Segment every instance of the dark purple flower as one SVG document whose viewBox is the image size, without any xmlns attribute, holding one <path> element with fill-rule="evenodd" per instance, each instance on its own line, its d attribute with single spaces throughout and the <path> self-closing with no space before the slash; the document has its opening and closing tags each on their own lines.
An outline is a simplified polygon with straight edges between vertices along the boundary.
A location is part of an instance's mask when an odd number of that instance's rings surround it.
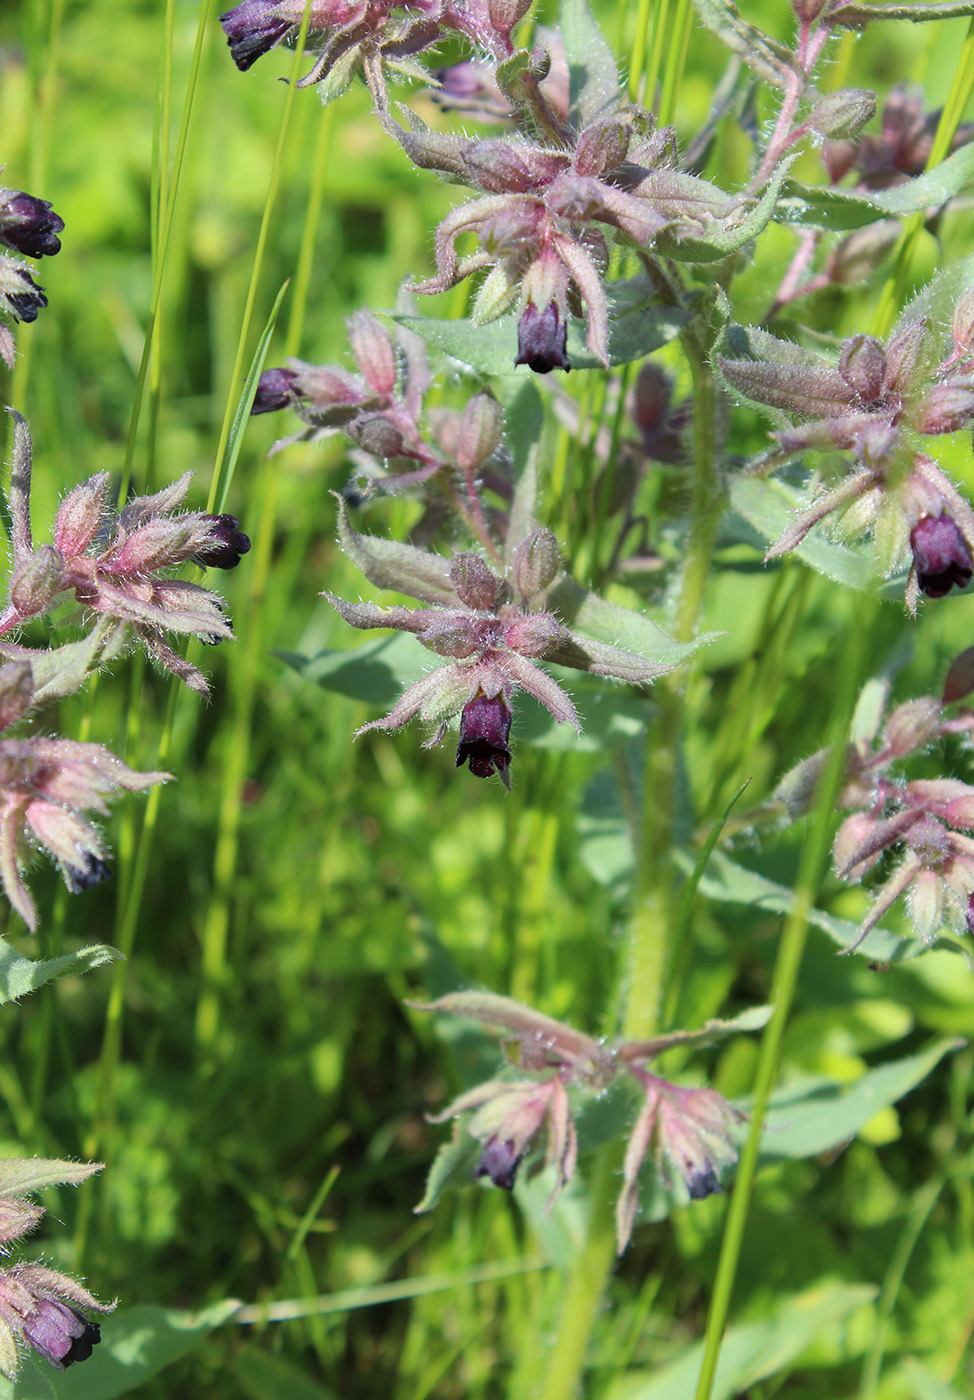
<svg viewBox="0 0 974 1400">
<path fill-rule="evenodd" d="M 514 365 L 527 365 L 534 373 L 545 374 L 557 367 L 567 371 L 572 367 L 566 353 L 567 326 L 561 319 L 557 304 L 551 301 L 543 312 L 533 303 L 529 302 L 522 313 L 518 327 L 518 354 Z"/>
<path fill-rule="evenodd" d="M 285 368 L 273 368 L 263 372 L 260 377 L 251 411 L 251 416 L 284 409 L 292 402 L 291 391 L 297 378 L 296 372 Z"/>
<path fill-rule="evenodd" d="M 491 1137 L 485 1142 L 479 1164 L 474 1172 L 474 1180 L 487 1176 L 494 1185 L 509 1191 L 513 1189 L 517 1171 L 521 1158 L 513 1141 L 499 1139 L 496 1135 Z"/>
<path fill-rule="evenodd" d="M 64 865 L 63 869 L 66 883 L 71 894 L 77 894 L 93 887 L 107 879 L 110 874 L 110 867 L 105 860 L 91 853 L 86 853 L 86 863 L 82 866 Z"/>
<path fill-rule="evenodd" d="M 53 210 L 50 202 L 19 191 L 12 191 L 0 204 L 0 241 L 24 255 L 35 257 L 55 255 L 60 249 L 61 245 L 57 234 L 64 229 L 64 222 Z"/>
<path fill-rule="evenodd" d="M 240 521 L 231 514 L 206 515 L 202 518 L 211 522 L 208 541 L 193 557 L 200 566 L 230 569 L 237 567 L 242 556 L 251 550 L 251 540 L 240 528 Z"/>
<path fill-rule="evenodd" d="M 276 6 L 275 0 L 243 0 L 240 4 L 220 16 L 220 22 L 225 32 L 233 61 L 240 71 L 246 71 L 260 57 L 272 48 L 292 26 L 290 21 L 277 17 L 274 13 Z"/>
<path fill-rule="evenodd" d="M 100 1327 L 69 1306 L 48 1297 L 42 1297 L 33 1316 L 23 1322 L 23 1337 L 54 1368 L 61 1370 L 76 1362 L 88 1359 L 92 1355 L 93 1346 L 100 1341 Z"/>
<path fill-rule="evenodd" d="M 715 1167 L 708 1163 L 703 1169 L 691 1169 L 687 1174 L 686 1182 L 689 1195 L 692 1200 L 703 1199 L 712 1194 L 721 1194 L 723 1190 Z"/>
<path fill-rule="evenodd" d="M 488 778 L 496 771 L 504 783 L 509 786 L 508 770 L 511 756 L 508 743 L 512 715 L 504 696 L 500 693 L 489 699 L 479 688 L 477 692 L 466 704 L 462 712 L 456 766 L 462 766 L 468 759 L 471 772 L 480 778 Z"/>
<path fill-rule="evenodd" d="M 5 270 L 9 276 L 11 285 L 20 289 L 0 291 L 0 310 L 5 311 L 16 319 L 25 322 L 33 322 L 37 317 L 38 311 L 47 306 L 48 302 L 42 287 L 35 283 L 26 268 L 17 264 L 10 264 Z"/>
<path fill-rule="evenodd" d="M 927 597 L 938 598 L 948 595 L 953 585 L 964 589 L 974 575 L 974 567 L 969 550 L 957 525 L 951 516 L 945 512 L 938 516 L 923 516 L 912 529 L 910 539 L 918 587 Z"/>
</svg>

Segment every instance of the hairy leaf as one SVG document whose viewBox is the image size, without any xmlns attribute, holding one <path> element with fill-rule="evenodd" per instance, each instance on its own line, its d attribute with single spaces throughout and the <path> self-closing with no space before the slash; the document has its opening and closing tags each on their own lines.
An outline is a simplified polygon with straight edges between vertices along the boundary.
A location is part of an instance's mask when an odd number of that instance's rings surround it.
<svg viewBox="0 0 974 1400">
<path fill-rule="evenodd" d="M 45 960 L 35 960 L 21 956 L 7 943 L 0 941 L 0 1004 L 12 1002 L 52 981 L 68 975 L 81 975 L 116 960 L 121 956 L 115 949 L 103 944 L 90 945 L 72 953 Z"/>
<path fill-rule="evenodd" d="M 559 30 L 565 45 L 570 77 L 570 113 L 577 126 L 582 129 L 617 105 L 620 99 L 618 70 L 615 56 L 606 41 L 585 0 L 562 0 L 559 18 Z"/>
</svg>

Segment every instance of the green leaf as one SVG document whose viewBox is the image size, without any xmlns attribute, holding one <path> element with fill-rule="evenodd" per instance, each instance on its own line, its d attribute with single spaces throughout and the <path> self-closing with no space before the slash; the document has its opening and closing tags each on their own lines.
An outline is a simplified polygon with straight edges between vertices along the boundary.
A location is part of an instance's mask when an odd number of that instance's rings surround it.
<svg viewBox="0 0 974 1400">
<path fill-rule="evenodd" d="M 0 1196 L 16 1196 L 36 1192 L 52 1186 L 80 1184 L 102 1169 L 101 1163 L 73 1162 L 54 1159 L 30 1158 L 0 1159 Z"/>
<path fill-rule="evenodd" d="M 333 691 L 384 708 L 390 708 L 398 699 L 404 689 L 430 670 L 430 656 L 411 635 L 399 633 L 351 649 L 323 651 L 312 657 L 278 651 L 274 654 L 308 680 L 326 690 Z"/>
<path fill-rule="evenodd" d="M 559 33 L 564 42 L 569 71 L 570 96 L 569 111 L 577 128 L 583 129 L 599 116 L 614 108 L 620 100 L 620 91 L 617 61 L 592 15 L 586 0 L 562 0 L 559 15 Z"/>
<path fill-rule="evenodd" d="M 481 1145 L 463 1129 L 462 1125 L 458 1123 L 451 1138 L 439 1148 L 427 1179 L 423 1197 L 413 1211 L 417 1214 L 423 1214 L 433 1209 L 444 1190 L 457 1176 L 464 1179 L 457 1184 L 465 1185 L 471 1181 L 481 1150 Z"/>
<path fill-rule="evenodd" d="M 469 319 L 444 320 L 399 314 L 394 318 L 398 323 L 478 373 L 494 377 L 511 376 L 531 377 L 532 373 L 527 367 L 513 364 L 517 355 L 517 317 L 507 316 L 486 325 L 478 325 Z M 677 308 L 644 305 L 621 310 L 611 286 L 607 289 L 609 302 L 609 359 L 611 365 L 620 365 L 643 358 L 676 337 L 687 318 L 686 313 Z M 574 318 L 569 321 L 567 348 L 573 369 L 602 369 L 602 363 L 586 349 L 586 324 Z"/>
<path fill-rule="evenodd" d="M 830 26 L 844 26 L 860 29 L 870 22 L 878 20 L 908 20 L 914 22 L 922 22 L 971 16 L 974 12 L 974 0 L 918 0 L 918 3 L 881 5 L 849 4 L 829 13 L 828 22 Z"/>
<path fill-rule="evenodd" d="M 733 1396 L 746 1394 L 762 1381 L 787 1369 L 809 1347 L 819 1340 L 824 1330 L 872 1301 L 877 1291 L 871 1286 L 830 1283 L 784 1299 L 770 1318 L 729 1328 L 722 1343 L 711 1400 L 730 1400 Z M 703 1342 L 693 1344 L 676 1360 L 664 1366 L 631 1371 L 610 1385 L 605 1400 L 685 1400 L 694 1393 L 703 1357 Z"/>
<path fill-rule="evenodd" d="M 304 1370 L 279 1355 L 271 1353 L 259 1345 L 248 1345 L 238 1351 L 235 1358 L 234 1377 L 240 1393 L 254 1400 L 335 1400 L 336 1392 L 323 1387 Z"/>
<path fill-rule="evenodd" d="M 197 1314 L 148 1306 L 134 1308 L 101 1320 L 102 1340 L 85 1364 L 57 1376 L 55 1391 L 51 1371 L 32 1359 L 28 1360 L 13 1390 L 14 1400 L 48 1400 L 56 1394 L 57 1400 L 108 1400 L 129 1393 L 191 1351 L 215 1328 L 228 1321 L 242 1305 L 233 1299 L 223 1301 Z"/>
<path fill-rule="evenodd" d="M 113 947 L 99 944 L 89 945 L 75 952 L 46 960 L 35 960 L 21 956 L 7 943 L 0 941 L 0 1004 L 12 1002 L 53 980 L 69 975 L 81 975 L 118 959 L 121 955 Z"/>
<path fill-rule="evenodd" d="M 544 707 L 528 695 L 519 695 L 515 714 L 512 738 L 549 751 L 595 753 L 626 743 L 644 733 L 655 707 L 646 699 L 620 690 L 609 682 L 596 684 L 589 680 L 579 681 L 577 673 L 558 669 L 557 678 L 571 696 L 583 728 L 580 736 L 571 725 L 558 723 Z"/>
<path fill-rule="evenodd" d="M 788 172 L 796 157 L 789 157 L 776 168 L 759 202 L 747 213 L 742 215 L 743 206 L 734 211 L 726 219 L 715 221 L 714 232 L 706 236 L 679 236 L 667 230 L 660 231 L 655 241 L 655 249 L 660 254 L 678 261 L 697 263 L 705 263 L 722 259 L 757 238 L 775 216 L 780 192 Z"/>
<path fill-rule="evenodd" d="M 935 168 L 890 189 L 865 192 L 844 191 L 824 186 L 810 186 L 792 180 L 785 183 L 775 214 L 777 221 L 803 227 L 820 228 L 832 232 L 846 232 L 866 226 L 882 218 L 900 217 L 938 207 L 968 189 L 974 182 L 974 143 L 961 147 Z"/>
<path fill-rule="evenodd" d="M 809 503 L 807 495 L 779 479 L 740 475 L 731 479 L 729 493 L 733 508 L 771 545 L 793 525 L 796 512 Z M 793 552 L 812 568 L 829 579 L 861 592 L 875 593 L 881 581 L 867 546 L 852 546 L 830 540 L 821 526 L 815 526 Z M 891 589 L 900 587 L 893 582 Z"/>
<path fill-rule="evenodd" d="M 964 1044 L 963 1039 L 938 1039 L 921 1052 L 871 1070 L 853 1083 L 838 1083 L 819 1077 L 805 1077 L 778 1090 L 772 1095 L 762 1137 L 761 1155 L 762 1163 L 785 1159 L 801 1159 L 833 1150 L 854 1137 L 878 1111 L 897 1102 L 924 1080 L 944 1057 Z"/>
<path fill-rule="evenodd" d="M 791 890 L 737 864 L 722 852 L 714 851 L 700 882 L 700 890 L 708 898 L 718 901 L 747 905 L 759 912 L 785 915 L 792 910 L 794 896 Z M 929 950 L 920 939 L 900 937 L 883 929 L 873 929 L 856 952 L 871 960 L 890 963 L 911 960 Z M 808 922 L 823 931 L 842 949 L 850 947 L 859 937 L 857 924 L 813 908 L 808 914 Z M 676 851 L 673 858 L 680 869 L 689 872 L 694 866 L 694 856 L 688 851 Z M 949 939 L 942 939 L 939 946 L 964 954 L 963 946 Z"/>
<path fill-rule="evenodd" d="M 736 53 L 761 77 L 776 88 L 784 90 L 795 67 L 794 56 L 786 47 L 742 19 L 733 0 L 692 0 L 699 18 L 706 28 L 716 35 L 727 48 Z"/>
<path fill-rule="evenodd" d="M 711 634 L 703 635 L 688 643 L 681 643 L 669 637 L 646 616 L 626 608 L 607 602 L 569 577 L 560 578 L 546 593 L 546 603 L 566 625 L 601 642 L 624 649 L 664 670 L 673 668 L 687 659 L 701 646 L 713 639 Z"/>
<path fill-rule="evenodd" d="M 337 495 L 338 505 L 338 532 L 339 542 L 344 552 L 376 587 L 401 592 L 427 603 L 457 604 L 457 596 L 450 578 L 448 559 L 400 541 L 359 533 L 351 527 L 345 502 Z"/>
<path fill-rule="evenodd" d="M 504 432 L 504 444 L 513 464 L 515 482 L 519 481 L 525 470 L 534 463 L 540 442 L 544 421 L 544 408 L 535 377 L 529 373 L 525 376 L 505 377 L 499 387 L 499 395 L 503 410 Z"/>
</svg>

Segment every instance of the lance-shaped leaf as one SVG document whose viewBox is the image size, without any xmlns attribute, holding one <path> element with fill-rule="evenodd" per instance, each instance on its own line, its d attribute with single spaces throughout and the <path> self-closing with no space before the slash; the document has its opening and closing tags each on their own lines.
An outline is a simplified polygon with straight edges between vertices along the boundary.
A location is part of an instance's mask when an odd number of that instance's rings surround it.
<svg viewBox="0 0 974 1400">
<path fill-rule="evenodd" d="M 974 0 L 919 0 L 912 4 L 884 4 L 874 5 L 853 3 L 842 5 L 827 15 L 829 25 L 862 29 L 869 23 L 879 20 L 907 20 L 915 23 L 974 16 Z"/>
<path fill-rule="evenodd" d="M 451 1139 L 439 1147 L 428 1175 L 423 1197 L 414 1208 L 414 1213 L 423 1214 L 432 1210 L 449 1184 L 459 1177 L 465 1185 L 470 1182 L 482 1150 L 481 1145 L 464 1130 L 461 1124 L 457 1122 Z"/>
<path fill-rule="evenodd" d="M 702 645 L 713 639 L 712 634 L 704 635 L 688 643 L 678 642 L 669 637 L 648 618 L 631 610 L 607 602 L 572 579 L 564 576 L 547 591 L 545 606 L 549 608 L 567 625 L 608 646 L 613 653 L 624 647 L 627 654 L 649 664 L 653 674 L 658 675 L 682 663 Z M 549 659 L 556 662 L 559 657 L 552 652 Z M 577 661 L 567 661 L 568 665 L 577 666 Z M 581 669 L 595 669 L 590 665 Z"/>
<path fill-rule="evenodd" d="M 344 501 L 338 496 L 338 536 L 342 549 L 374 586 L 400 592 L 424 602 L 457 605 L 457 596 L 449 575 L 449 560 L 401 542 L 359 534 L 350 525 Z"/>
<path fill-rule="evenodd" d="M 867 226 L 882 218 L 900 218 L 909 214 L 937 208 L 970 188 L 974 180 L 974 143 L 968 143 L 949 156 L 935 168 L 889 189 L 869 191 L 848 191 L 822 186 L 813 186 L 790 180 L 784 184 L 775 213 L 777 221 L 802 227 L 823 229 L 830 232 L 847 232 Z"/>
<path fill-rule="evenodd" d="M 763 1029 L 771 1016 L 774 1007 L 768 1005 L 751 1008 L 730 1020 L 711 1019 L 703 1027 L 692 1031 L 678 1030 L 646 1040 L 625 1042 L 619 1047 L 618 1054 L 620 1061 L 632 1064 L 639 1064 L 650 1061 L 675 1046 L 699 1048 L 713 1044 L 731 1036 Z"/>
<path fill-rule="evenodd" d="M 559 16 L 559 33 L 564 42 L 569 71 L 570 95 L 569 109 L 573 120 L 579 129 L 587 127 L 598 117 L 606 114 L 620 102 L 620 93 L 617 60 L 592 15 L 586 0 L 562 0 Z"/>
<path fill-rule="evenodd" d="M 784 90 L 790 78 L 796 72 L 794 55 L 784 46 L 741 18 L 734 0 L 693 0 L 696 12 L 704 26 L 717 36 L 726 47 L 737 54 L 762 78 L 776 88 Z"/>
<path fill-rule="evenodd" d="M 608 1053 L 592 1038 L 508 997 L 488 992 L 464 991 L 448 994 L 429 1003 L 409 1001 L 405 1003 L 416 1010 L 444 1013 L 475 1020 L 511 1034 L 524 1042 L 541 1046 L 567 1058 L 600 1064 Z"/>
<path fill-rule="evenodd" d="M 0 1159 L 0 1196 L 17 1196 L 40 1191 L 49 1187 L 80 1184 L 102 1169 L 102 1163 L 76 1162 L 36 1158 Z"/>
<path fill-rule="evenodd" d="M 757 238 L 774 218 L 779 195 L 788 172 L 797 157 L 787 157 L 776 169 L 759 201 L 749 211 L 744 204 L 733 210 L 722 219 L 715 221 L 713 228 L 704 235 L 684 234 L 678 231 L 664 230 L 655 239 L 655 247 L 658 252 L 677 261 L 703 263 L 719 261 Z"/>
<path fill-rule="evenodd" d="M 51 981 L 67 975 L 80 975 L 116 960 L 121 955 L 110 946 L 101 944 L 90 945 L 72 953 L 45 960 L 34 960 L 21 956 L 5 942 L 0 941 L 0 1004 L 14 1001 Z"/>
</svg>

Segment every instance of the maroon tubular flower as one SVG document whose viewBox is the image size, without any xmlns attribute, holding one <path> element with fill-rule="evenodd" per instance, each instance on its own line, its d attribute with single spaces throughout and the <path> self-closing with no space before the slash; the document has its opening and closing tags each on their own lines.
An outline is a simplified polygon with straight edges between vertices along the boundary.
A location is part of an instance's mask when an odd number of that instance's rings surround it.
<svg viewBox="0 0 974 1400">
<path fill-rule="evenodd" d="M 276 6 L 275 0 L 244 0 L 239 4 L 219 17 L 224 30 L 233 60 L 240 71 L 245 71 L 283 37 L 291 26 L 290 21 L 278 18 L 274 13 Z"/>
<path fill-rule="evenodd" d="M 476 695 L 466 703 L 462 712 L 456 766 L 462 766 L 468 759 L 471 773 L 482 778 L 489 778 L 496 771 L 507 787 L 511 784 L 508 772 L 511 756 L 508 742 L 512 719 L 511 712 L 502 692 L 489 699 L 479 688 Z"/>
<path fill-rule="evenodd" d="M 278 367 L 264 371 L 260 377 L 251 411 L 251 416 L 281 410 L 291 403 L 291 392 L 297 377 L 296 371 Z"/>
<path fill-rule="evenodd" d="M 939 598 L 947 595 L 953 586 L 963 589 L 969 584 L 974 573 L 974 564 L 967 546 L 953 518 L 946 511 L 937 517 L 929 515 L 921 517 L 911 531 L 910 540 L 919 589 L 929 598 Z"/>
<path fill-rule="evenodd" d="M 527 365 L 534 373 L 545 374 L 556 368 L 568 371 L 571 367 L 566 351 L 567 325 L 561 320 L 557 304 L 551 301 L 543 312 L 533 303 L 529 303 L 522 313 L 518 327 L 518 354 L 514 365 Z"/>
<path fill-rule="evenodd" d="M 208 540 L 194 555 L 194 561 L 204 567 L 213 567 L 223 569 L 232 569 L 237 567 L 243 555 L 251 550 L 251 540 L 241 529 L 239 520 L 231 514 L 203 515 L 201 519 L 211 523 Z"/>
<path fill-rule="evenodd" d="M 64 229 L 64 221 L 53 211 L 51 203 L 21 191 L 10 191 L 0 201 L 0 241 L 17 251 L 31 257 L 51 256 L 57 253 L 61 246 L 58 234 Z"/>
<path fill-rule="evenodd" d="M 40 1298 L 35 1314 L 23 1323 L 23 1337 L 54 1368 L 62 1371 L 74 1363 L 88 1359 L 92 1355 L 93 1347 L 101 1340 L 100 1325 L 85 1318 L 79 1311 L 49 1297 Z"/>
<path fill-rule="evenodd" d="M 495 1134 L 485 1142 L 479 1164 L 474 1172 L 474 1180 L 487 1176 L 494 1185 L 509 1191 L 513 1190 L 518 1167 L 523 1155 L 518 1153 L 515 1143 L 511 1140 L 503 1140 Z"/>
<path fill-rule="evenodd" d="M 8 261 L 0 270 L 0 311 L 5 311 L 17 320 L 30 323 L 36 320 L 39 311 L 49 304 L 43 289 L 33 279 L 25 266 Z"/>
<path fill-rule="evenodd" d="M 77 894 L 94 887 L 108 878 L 110 874 L 110 867 L 105 860 L 89 852 L 85 852 L 85 865 L 79 866 L 65 864 L 63 868 L 64 877 L 71 894 Z"/>
</svg>

